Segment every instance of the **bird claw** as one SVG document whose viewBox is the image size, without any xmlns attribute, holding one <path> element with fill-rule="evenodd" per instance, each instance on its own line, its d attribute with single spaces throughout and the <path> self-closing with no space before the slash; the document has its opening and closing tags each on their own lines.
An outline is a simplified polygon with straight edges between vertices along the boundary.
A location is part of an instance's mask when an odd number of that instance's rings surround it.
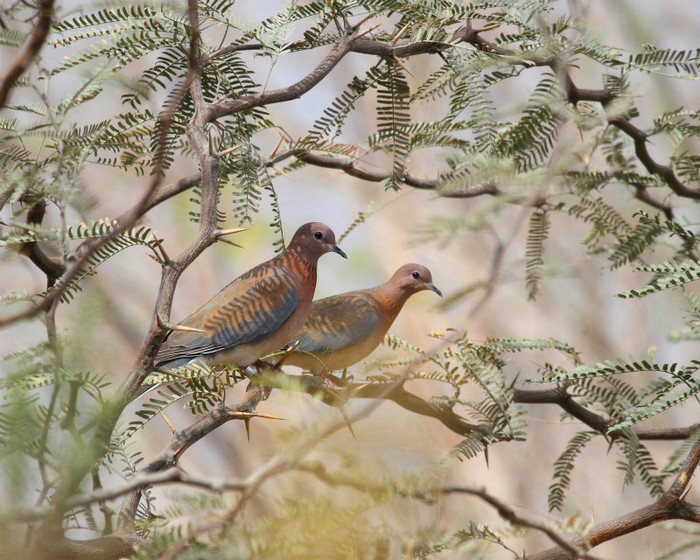
<svg viewBox="0 0 700 560">
<path fill-rule="evenodd" d="M 341 388 L 341 386 L 336 383 L 331 379 L 327 377 L 322 380 L 324 385 L 328 388 L 335 391 Z"/>
<path fill-rule="evenodd" d="M 259 370 L 264 369 L 279 370 L 279 368 L 278 364 L 275 364 L 271 362 L 264 360 L 257 360 L 251 365 L 257 369 L 259 373 Z"/>
<path fill-rule="evenodd" d="M 255 384 L 250 381 L 246 388 L 246 392 L 247 392 L 254 388 L 260 388 L 261 392 L 261 400 L 267 400 L 271 394 L 272 390 L 272 387 L 260 384 Z"/>
</svg>

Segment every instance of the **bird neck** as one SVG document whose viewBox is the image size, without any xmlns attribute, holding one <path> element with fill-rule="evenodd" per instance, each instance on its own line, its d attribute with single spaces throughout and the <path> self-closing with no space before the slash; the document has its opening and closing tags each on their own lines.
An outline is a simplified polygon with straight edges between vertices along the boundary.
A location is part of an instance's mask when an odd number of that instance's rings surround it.
<svg viewBox="0 0 700 560">
<path fill-rule="evenodd" d="M 285 266 L 292 271 L 295 275 L 308 281 L 312 281 L 315 287 L 315 285 L 317 274 L 317 259 L 310 259 L 303 253 L 292 249 L 285 252 L 282 258 Z"/>
<path fill-rule="evenodd" d="M 379 301 L 383 309 L 393 318 L 395 318 L 401 310 L 406 301 L 411 294 L 392 284 L 388 283 L 380 286 L 375 289 L 374 297 Z"/>
</svg>

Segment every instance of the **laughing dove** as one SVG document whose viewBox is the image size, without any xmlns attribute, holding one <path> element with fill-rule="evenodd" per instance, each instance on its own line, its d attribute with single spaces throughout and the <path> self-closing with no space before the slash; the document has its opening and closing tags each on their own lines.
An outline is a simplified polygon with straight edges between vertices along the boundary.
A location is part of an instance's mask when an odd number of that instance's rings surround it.
<svg viewBox="0 0 700 560">
<path fill-rule="evenodd" d="M 196 362 L 212 365 L 230 365 L 241 368 L 254 364 L 263 356 L 289 343 L 301 328 L 308 314 L 315 291 L 318 259 L 325 253 L 333 251 L 347 258 L 344 252 L 337 246 L 333 231 L 325 224 L 314 222 L 300 226 L 283 254 L 257 266 L 235 279 L 202 307 L 180 322 L 165 340 L 155 359 L 155 368 L 168 369 Z"/>
<path fill-rule="evenodd" d="M 433 284 L 430 271 L 425 267 L 411 262 L 400 267 L 386 283 L 373 288 L 349 292 L 321 299 L 313 303 L 301 333 L 294 339 L 300 341 L 294 350 L 283 358 L 284 364 L 297 366 L 316 375 L 325 375 L 331 372 L 344 369 L 365 358 L 379 345 L 408 298 L 418 292 L 429 289 L 442 296 L 440 290 Z"/>
</svg>

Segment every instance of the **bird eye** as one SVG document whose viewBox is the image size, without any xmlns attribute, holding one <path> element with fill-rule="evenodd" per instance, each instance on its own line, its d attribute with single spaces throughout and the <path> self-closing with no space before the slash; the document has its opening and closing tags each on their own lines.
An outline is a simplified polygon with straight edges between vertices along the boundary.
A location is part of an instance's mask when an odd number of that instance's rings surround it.
<svg viewBox="0 0 700 560">
<path fill-rule="evenodd" d="M 410 275 L 415 279 L 419 279 L 420 277 L 420 276 L 419 272 L 415 271 Z"/>
<path fill-rule="evenodd" d="M 314 233 L 314 237 L 317 239 L 322 239 L 323 235 L 321 231 L 317 231 Z"/>
</svg>

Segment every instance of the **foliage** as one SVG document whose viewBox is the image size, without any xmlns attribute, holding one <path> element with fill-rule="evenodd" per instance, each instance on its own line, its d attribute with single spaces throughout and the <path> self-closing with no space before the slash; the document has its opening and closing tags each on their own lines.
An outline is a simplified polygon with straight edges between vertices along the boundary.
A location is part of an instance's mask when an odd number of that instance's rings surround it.
<svg viewBox="0 0 700 560">
<path fill-rule="evenodd" d="M 510 539 L 521 535 L 523 523 L 496 508 L 513 526 L 462 518 L 457 529 L 421 521 L 412 526 L 392 522 L 396 507 L 408 504 L 418 520 L 426 508 L 442 507 L 444 474 L 455 464 L 538 437 L 532 406 L 560 405 L 563 421 L 584 423 L 555 454 L 548 508 L 566 513 L 576 467 L 602 437 L 616 454 L 623 488 L 638 481 L 652 500 L 668 489 L 700 433 L 693 425 L 663 460 L 643 436 L 650 421 L 663 426 L 670 413 L 695 404 L 700 392 L 700 360 L 659 358 L 645 348 L 636 357 L 598 356 L 582 360 L 584 342 L 561 342 L 559 332 L 473 339 L 462 324 L 430 334 L 437 349 L 426 350 L 391 335 L 386 340 L 392 359 L 371 362 L 372 371 L 361 382 L 340 378 L 357 392 L 369 387 L 417 415 L 432 416 L 460 439 L 441 450 L 442 463 L 417 474 L 335 450 L 326 457 L 334 471 L 314 469 L 307 456 L 339 424 L 324 420 L 312 429 L 289 428 L 277 453 L 230 493 L 213 483 L 163 502 L 147 487 L 126 524 L 111 500 L 80 500 L 102 489 L 102 478 L 119 484 L 178 466 L 179 456 L 200 439 L 195 430 L 174 431 L 192 438 L 150 464 L 144 459 L 142 437 L 157 419 L 184 403 L 192 426 L 252 418 L 256 412 L 232 407 L 230 395 L 248 394 L 250 371 L 193 365 L 153 374 L 146 383 L 164 382 L 131 410 L 108 365 L 86 369 L 84 354 L 117 349 L 81 349 L 80 329 L 100 328 L 88 319 L 97 289 L 96 274 L 117 278 L 110 267 L 128 251 L 149 255 L 163 272 L 152 327 L 130 374 L 145 368 L 165 335 L 175 282 L 207 244 L 200 238 L 178 257 L 170 258 L 148 212 L 173 195 L 189 190 L 185 211 L 203 234 L 232 224 L 247 226 L 268 219 L 276 254 L 285 248 L 280 176 L 304 177 L 314 167 L 338 169 L 360 180 L 378 183 L 391 203 L 413 187 L 447 200 L 477 199 L 457 218 L 436 213 L 431 222 L 411 224 L 424 247 L 436 242 L 441 250 L 464 241 L 463 233 L 492 236 L 496 248 L 488 278 L 459 281 L 443 308 L 461 306 L 476 292 L 490 298 L 496 287 L 515 278 L 531 303 L 553 291 L 558 236 L 581 231 L 581 251 L 592 267 L 651 275 L 646 284 L 617 294 L 631 309 L 664 294 L 685 290 L 684 330 L 671 336 L 675 341 L 698 340 L 700 301 L 690 284 L 700 278 L 696 206 L 675 203 L 700 200 L 699 111 L 666 106 L 653 116 L 638 94 L 640 80 L 699 78 L 700 49 L 642 45 L 633 53 L 607 44 L 580 14 L 546 0 L 505 0 L 402 2 L 395 0 L 288 1 L 261 21 L 248 21 L 232 0 L 202 0 L 192 16 L 184 4 L 142 1 L 54 10 L 47 44 L 16 83 L 0 121 L 0 246 L 7 261 L 27 258 L 45 277 L 45 287 L 24 286 L 0 294 L 3 328 L 22 328 L 24 318 L 43 318 L 41 341 L 20 334 L 21 345 L 3 356 L 0 392 L 0 472 L 8 506 L 0 516 L 0 531 L 11 553 L 33 540 L 43 526 L 35 520 L 49 518 L 67 535 L 109 536 L 128 529 L 149 540 L 134 556 L 150 559 L 183 545 L 183 557 L 331 558 L 487 556 L 496 548 L 517 557 Z M 3 15 L 0 44 L 15 52 L 29 42 L 33 9 L 16 2 Z M 97 219 L 94 208 L 109 185 L 91 183 L 105 174 L 146 185 L 145 195 L 123 188 L 124 212 Z M 340 409 L 351 427 L 344 407 L 356 394 L 290 375 L 281 393 L 305 392 Z M 323 491 L 265 496 L 260 485 L 281 476 L 317 478 Z M 348 196 L 347 207 L 356 218 L 341 237 L 380 218 L 389 201 L 357 210 Z M 316 98 L 314 120 L 293 103 L 321 85 L 338 90 Z M 598 91 L 579 85 L 576 69 L 591 67 L 601 77 Z M 327 58 L 347 43 L 357 58 L 355 67 Z M 514 206 L 523 210 L 506 240 L 498 234 Z M 304 68 L 306 77 L 278 89 L 289 68 Z M 175 188 L 164 180 L 182 172 L 184 161 L 200 171 L 195 178 L 175 177 Z M 502 267 L 505 251 L 522 240 L 514 267 Z M 590 527 L 565 521 L 554 530 L 584 535 Z M 700 545 L 696 538 L 663 554 L 670 559 Z M 336 503 L 335 487 L 347 487 L 351 496 Z M 653 143 L 666 149 L 666 160 L 647 147 Z"/>
</svg>

